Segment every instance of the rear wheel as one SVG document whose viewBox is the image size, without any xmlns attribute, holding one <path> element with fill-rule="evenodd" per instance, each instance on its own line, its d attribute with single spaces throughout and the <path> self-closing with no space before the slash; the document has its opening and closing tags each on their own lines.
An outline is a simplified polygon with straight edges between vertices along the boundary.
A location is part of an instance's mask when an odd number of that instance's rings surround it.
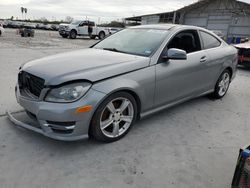
<svg viewBox="0 0 250 188">
<path fill-rule="evenodd" d="M 2 31 L 0 29 L 0 37 L 2 35 Z"/>
<path fill-rule="evenodd" d="M 67 38 L 69 36 L 67 35 L 60 35 L 64 38 Z"/>
<path fill-rule="evenodd" d="M 113 94 L 106 99 L 104 101 L 98 108 L 95 113 L 92 120 L 90 131 L 91 136 L 93 136 L 96 140 L 104 142 L 113 142 L 118 140 L 125 136 L 129 131 L 136 119 L 137 111 L 137 107 L 136 102 L 133 96 L 128 93 L 124 92 L 118 92 Z"/>
<path fill-rule="evenodd" d="M 105 34 L 102 30 L 99 34 L 98 38 L 101 40 L 105 38 Z"/>
<path fill-rule="evenodd" d="M 76 31 L 72 30 L 73 31 L 70 31 L 69 37 L 72 39 L 76 39 L 76 35 L 77 35 Z"/>
<path fill-rule="evenodd" d="M 220 76 L 216 84 L 214 92 L 212 95 L 214 98 L 218 99 L 223 98 L 226 94 L 229 88 L 231 80 L 231 74 L 229 70 L 225 70 Z"/>
</svg>

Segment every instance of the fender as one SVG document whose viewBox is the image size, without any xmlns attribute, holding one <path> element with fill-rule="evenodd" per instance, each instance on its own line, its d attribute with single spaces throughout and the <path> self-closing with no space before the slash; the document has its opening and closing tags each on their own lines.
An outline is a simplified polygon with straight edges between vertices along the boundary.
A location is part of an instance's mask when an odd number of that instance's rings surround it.
<svg viewBox="0 0 250 188">
<path fill-rule="evenodd" d="M 130 72 L 130 73 L 109 79 L 100 81 L 93 84 L 92 89 L 103 93 L 107 95 L 108 96 L 118 91 L 130 91 L 137 96 L 141 105 L 141 112 L 143 112 L 153 107 L 154 103 L 155 81 L 155 68 L 156 67 L 153 66 L 142 69 L 140 69 L 140 74 L 138 74 L 138 71 Z M 148 75 L 147 79 L 146 80 L 144 74 Z M 135 80 L 130 78 L 133 78 L 136 77 L 138 78 Z"/>
</svg>

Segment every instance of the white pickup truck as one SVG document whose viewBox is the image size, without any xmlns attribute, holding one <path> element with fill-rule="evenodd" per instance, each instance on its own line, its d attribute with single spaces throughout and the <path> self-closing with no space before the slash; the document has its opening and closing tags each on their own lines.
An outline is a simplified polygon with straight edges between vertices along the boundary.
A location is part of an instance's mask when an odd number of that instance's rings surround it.
<svg viewBox="0 0 250 188">
<path fill-rule="evenodd" d="M 74 39 L 78 36 L 89 36 L 91 39 L 95 39 L 97 37 L 100 39 L 102 39 L 109 35 L 109 29 L 104 27 L 99 27 L 95 25 L 95 22 L 94 22 L 86 20 L 84 21 L 73 21 L 72 23 L 68 24 L 60 24 L 59 27 L 59 33 L 63 38 L 67 38 L 68 37 L 72 39 Z"/>
</svg>

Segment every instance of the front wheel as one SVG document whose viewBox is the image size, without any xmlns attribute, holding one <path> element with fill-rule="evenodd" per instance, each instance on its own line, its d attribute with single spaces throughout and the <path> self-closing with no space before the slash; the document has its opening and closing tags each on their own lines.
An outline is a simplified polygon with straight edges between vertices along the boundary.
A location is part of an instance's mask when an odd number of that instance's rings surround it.
<svg viewBox="0 0 250 188">
<path fill-rule="evenodd" d="M 76 31 L 72 30 L 73 31 L 70 31 L 69 37 L 72 39 L 76 39 L 76 35 L 77 35 Z"/>
<path fill-rule="evenodd" d="M 96 140 L 104 142 L 113 142 L 118 140 L 125 136 L 129 131 L 136 119 L 137 113 L 137 107 L 136 102 L 133 96 L 128 93 L 124 92 L 118 92 L 111 95 L 107 98 L 104 101 L 98 108 L 95 113 L 93 117 L 90 129 L 90 133 Z"/>
<path fill-rule="evenodd" d="M 212 95 L 214 98 L 218 99 L 223 98 L 226 94 L 229 88 L 231 80 L 231 74 L 229 70 L 225 70 L 220 76 L 216 84 L 214 92 Z"/>
</svg>

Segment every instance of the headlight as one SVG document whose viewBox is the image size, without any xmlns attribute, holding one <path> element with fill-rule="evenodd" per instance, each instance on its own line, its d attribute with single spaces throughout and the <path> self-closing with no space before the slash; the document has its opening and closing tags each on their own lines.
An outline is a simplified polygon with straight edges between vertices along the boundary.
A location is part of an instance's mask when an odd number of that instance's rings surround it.
<svg viewBox="0 0 250 188">
<path fill-rule="evenodd" d="M 62 86 L 62 87 L 51 89 L 45 98 L 45 101 L 50 102 L 55 102 L 62 103 L 73 102 L 79 99 L 84 95 L 85 95 L 88 90 L 90 89 L 91 85 L 90 83 L 85 82 L 83 83 L 75 83 L 67 85 Z"/>
</svg>

